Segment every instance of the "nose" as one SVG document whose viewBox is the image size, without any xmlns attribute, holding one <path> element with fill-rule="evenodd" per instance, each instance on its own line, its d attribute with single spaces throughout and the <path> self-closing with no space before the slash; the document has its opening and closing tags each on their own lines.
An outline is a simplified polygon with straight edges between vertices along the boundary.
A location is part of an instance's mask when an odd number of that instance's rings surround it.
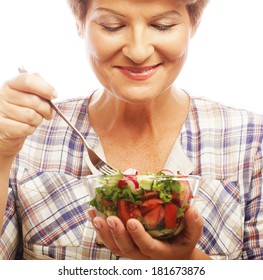
<svg viewBox="0 0 263 280">
<path fill-rule="evenodd" d="M 149 58 L 154 52 L 154 45 L 151 38 L 150 34 L 146 34 L 148 32 L 141 27 L 137 27 L 130 33 L 125 44 L 122 49 L 123 54 L 137 64 L 141 64 Z"/>
</svg>

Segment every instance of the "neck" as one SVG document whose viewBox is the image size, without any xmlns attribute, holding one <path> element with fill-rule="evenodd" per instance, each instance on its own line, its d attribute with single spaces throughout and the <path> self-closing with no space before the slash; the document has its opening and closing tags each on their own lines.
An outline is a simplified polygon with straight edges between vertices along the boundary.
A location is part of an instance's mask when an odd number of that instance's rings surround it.
<svg viewBox="0 0 263 280">
<path fill-rule="evenodd" d="M 117 130 L 125 130 L 138 135 L 138 133 L 154 134 L 163 129 L 165 123 L 165 130 L 172 120 L 178 120 L 178 124 L 181 124 L 183 118 L 185 119 L 188 109 L 188 102 L 189 104 L 188 96 L 182 91 L 170 88 L 155 99 L 150 102 L 141 104 L 139 103 L 133 104 L 125 102 L 117 98 L 108 92 L 104 92 L 94 97 L 91 101 L 89 108 L 89 112 L 91 124 L 99 134 L 107 134 Z"/>
</svg>

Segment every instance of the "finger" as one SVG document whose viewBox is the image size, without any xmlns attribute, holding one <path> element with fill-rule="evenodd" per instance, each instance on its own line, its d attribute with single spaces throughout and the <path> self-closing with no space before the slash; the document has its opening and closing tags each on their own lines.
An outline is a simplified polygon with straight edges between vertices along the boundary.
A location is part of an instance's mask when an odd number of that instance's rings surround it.
<svg viewBox="0 0 263 280">
<path fill-rule="evenodd" d="M 95 240 L 97 244 L 101 245 L 105 245 L 99 234 L 97 232 Z"/>
<path fill-rule="evenodd" d="M 1 102 L 0 104 L 0 114 L 5 118 L 12 119 L 12 120 L 20 122 L 31 125 L 36 127 L 42 123 L 43 119 L 42 115 L 41 115 L 34 110 L 30 108 L 27 108 L 7 103 L 5 105 L 4 103 L 5 110 L 2 110 L 3 104 Z"/>
<path fill-rule="evenodd" d="M 202 217 L 194 205 L 186 211 L 185 216 L 185 224 L 184 235 L 186 239 L 187 239 L 194 244 L 196 244 L 199 240 L 202 234 L 203 229 L 203 225 L 204 221 Z"/>
<path fill-rule="evenodd" d="M 114 240 L 121 252 L 121 255 L 132 259 L 148 259 L 148 257 L 147 257 L 140 252 L 138 248 L 133 241 L 122 222 L 121 222 L 119 218 L 112 216 L 107 218 L 107 222 L 109 226 Z"/>
<path fill-rule="evenodd" d="M 25 123 L 19 122 L 9 119 L 0 116 L 0 128 L 4 128 L 5 129 L 0 129 L 0 135 L 1 143 L 6 141 L 7 143 L 11 141 L 9 140 L 12 139 L 24 138 L 34 133 L 36 127 Z M 10 147 L 10 142 L 9 145 Z"/>
<path fill-rule="evenodd" d="M 46 119 L 49 120 L 52 118 L 53 114 L 53 110 L 47 100 L 36 95 L 28 93 L 20 92 L 19 91 L 8 88 L 4 85 L 3 90 L 6 94 L 1 96 L 1 100 L 2 106 L 6 106 L 7 104 L 11 104 L 27 108 L 30 108 L 34 110 L 41 115 Z M 4 110 L 7 111 L 7 109 Z"/>
<path fill-rule="evenodd" d="M 146 256 L 150 259 L 163 259 L 164 254 L 167 254 L 165 257 L 166 259 L 168 255 L 168 249 L 168 248 L 166 243 L 162 242 L 151 237 L 145 230 L 143 226 L 138 220 L 134 219 L 130 219 L 127 223 L 127 229 L 134 242 L 144 256 Z"/>
<path fill-rule="evenodd" d="M 88 208 L 88 214 L 90 218 L 91 221 L 93 221 L 93 220 L 97 215 L 96 214 L 96 210 L 94 208 L 90 208 L 89 210 Z"/>
<path fill-rule="evenodd" d="M 96 214 L 96 210 L 94 208 L 90 208 L 89 210 L 88 208 L 88 215 L 91 221 L 93 222 L 93 219 L 97 216 Z M 97 244 L 98 243 L 100 245 L 105 245 L 98 232 L 96 232 L 96 236 L 95 240 Z"/>
<path fill-rule="evenodd" d="M 130 219 L 127 223 L 127 229 L 129 233 L 133 239 L 135 243 L 140 249 L 142 253 L 148 256 L 153 259 L 184 259 L 191 258 L 191 255 L 197 243 L 200 238 L 202 233 L 203 224 L 203 220 L 198 212 L 195 207 L 190 207 L 185 214 L 185 227 L 182 232 L 178 235 L 172 240 L 166 242 L 154 239 L 146 233 L 141 223 L 135 219 Z"/>
<path fill-rule="evenodd" d="M 53 86 L 52 86 L 44 80 L 41 76 L 33 74 L 25 73 L 23 73 L 10 80 L 9 80 L 5 83 L 9 86 L 8 87 L 12 89 L 34 94 L 39 96 L 40 97 L 51 100 L 57 97 L 57 94 Z"/>
<path fill-rule="evenodd" d="M 103 243 L 111 252 L 117 256 L 119 256 L 121 255 L 121 251 L 119 249 L 112 236 L 111 232 L 107 223 L 106 220 L 100 217 L 95 217 L 92 221 L 92 223 L 97 233 L 98 235 L 99 233 L 100 238 Z"/>
</svg>

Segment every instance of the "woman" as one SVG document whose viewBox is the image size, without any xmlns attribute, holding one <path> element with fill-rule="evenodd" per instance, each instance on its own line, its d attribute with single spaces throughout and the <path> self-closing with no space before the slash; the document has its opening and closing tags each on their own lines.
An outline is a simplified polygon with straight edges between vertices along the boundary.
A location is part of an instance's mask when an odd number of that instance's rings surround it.
<svg viewBox="0 0 263 280">
<path fill-rule="evenodd" d="M 85 161 L 86 152 L 81 141 L 53 111 L 46 100 L 56 98 L 55 89 L 36 74 L 22 74 L 5 83 L 0 92 L 0 172 L 1 186 L 0 211 L 3 222 L 0 257 L 6 259 L 21 256 L 25 259 L 116 259 L 120 258 L 143 259 L 263 259 L 263 208 L 261 199 L 262 189 L 262 117 L 254 114 L 229 108 L 207 100 L 190 97 L 185 91 L 175 87 L 175 81 L 183 66 L 187 55 L 189 41 L 197 29 L 206 0 L 155 0 L 151 1 L 119 0 L 68 0 L 76 19 L 79 34 L 85 42 L 87 55 L 92 67 L 102 86 L 87 98 L 78 98 L 59 103 L 59 107 L 85 136 L 93 149 L 115 167 L 122 171 L 132 167 L 141 173 L 154 172 L 166 168 L 186 174 L 197 174 L 202 176 L 200 191 L 196 199 L 196 206 L 187 210 L 185 230 L 170 242 L 163 242 L 152 239 L 135 219 L 127 221 L 127 230 L 117 217 L 110 217 L 105 220 L 89 212 L 92 224 L 86 218 L 87 205 L 85 189 L 81 179 L 91 173 Z"/>
</svg>

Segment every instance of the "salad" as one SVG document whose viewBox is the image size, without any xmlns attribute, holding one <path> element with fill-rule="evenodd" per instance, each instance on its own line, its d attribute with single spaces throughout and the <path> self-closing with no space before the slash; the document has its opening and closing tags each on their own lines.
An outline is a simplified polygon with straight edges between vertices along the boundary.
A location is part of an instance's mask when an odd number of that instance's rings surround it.
<svg viewBox="0 0 263 280">
<path fill-rule="evenodd" d="M 185 211 L 188 207 L 193 195 L 189 181 L 187 176 L 175 175 L 168 170 L 163 170 L 155 174 L 139 175 L 137 171 L 132 172 L 128 171 L 111 176 L 101 175 L 96 179 L 95 197 L 90 201 L 90 205 L 95 207 L 102 217 L 114 216 L 118 216 L 124 224 L 131 218 L 138 219 L 143 225 L 146 231 L 152 236 L 156 238 L 168 238 L 177 234 L 182 228 L 182 221 Z"/>
</svg>

